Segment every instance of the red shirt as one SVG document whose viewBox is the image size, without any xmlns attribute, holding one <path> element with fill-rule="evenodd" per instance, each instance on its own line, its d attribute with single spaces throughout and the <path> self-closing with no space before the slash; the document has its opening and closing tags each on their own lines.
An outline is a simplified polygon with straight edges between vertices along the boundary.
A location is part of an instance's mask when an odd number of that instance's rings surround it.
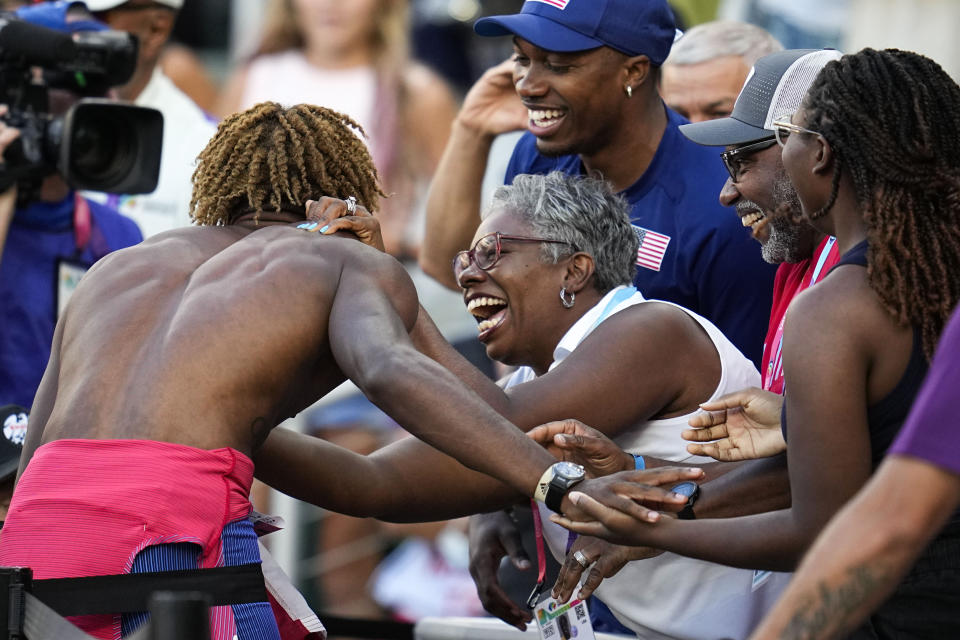
<svg viewBox="0 0 960 640">
<path fill-rule="evenodd" d="M 834 238 L 828 236 L 821 241 L 811 257 L 797 263 L 783 263 L 777 270 L 774 283 L 773 299 L 767 335 L 764 342 L 762 379 L 763 389 L 782 394 L 784 386 L 784 380 L 781 353 L 784 318 L 790 302 L 803 290 L 821 280 L 839 260 L 840 256 Z"/>
</svg>

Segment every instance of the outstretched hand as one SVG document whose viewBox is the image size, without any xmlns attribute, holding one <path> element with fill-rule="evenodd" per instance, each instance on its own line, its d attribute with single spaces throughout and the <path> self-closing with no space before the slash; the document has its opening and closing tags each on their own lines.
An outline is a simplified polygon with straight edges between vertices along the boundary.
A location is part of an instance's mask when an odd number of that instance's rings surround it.
<svg viewBox="0 0 960 640">
<path fill-rule="evenodd" d="M 576 528 L 562 524 L 577 533 L 592 535 L 617 542 L 604 536 L 593 533 L 589 526 L 594 525 L 594 513 L 581 508 L 576 500 L 592 502 L 617 512 L 635 522 L 655 523 L 661 519 L 660 511 L 677 511 L 687 501 L 686 497 L 672 492 L 667 488 L 686 480 L 701 481 L 705 473 L 700 468 L 659 467 L 654 469 L 619 472 L 605 477 L 585 480 L 577 485 L 564 499 L 561 506 L 564 517 L 568 522 L 581 521 Z"/>
<path fill-rule="evenodd" d="M 466 94 L 460 111 L 457 117 L 458 122 L 467 128 L 482 134 L 493 136 L 526 128 L 529 117 L 527 110 L 516 93 L 513 80 L 514 61 L 509 59 L 493 67 L 488 69 Z"/>
<path fill-rule="evenodd" d="M 351 212 L 347 201 L 325 196 L 318 201 L 310 200 L 306 201 L 306 217 L 308 221 L 317 223 L 320 227 L 318 232 L 327 235 L 340 231 L 347 231 L 352 233 L 362 242 L 380 251 L 385 252 L 379 221 L 363 205 L 355 204 L 355 210 Z"/>
<path fill-rule="evenodd" d="M 551 594 L 558 602 L 568 602 L 585 571 L 587 576 L 576 596 L 580 599 L 586 599 L 591 595 L 604 579 L 614 576 L 629 561 L 655 557 L 664 551 L 645 547 L 635 547 L 615 545 L 599 539 L 587 536 L 579 536 L 571 547 L 561 567 Z"/>
<path fill-rule="evenodd" d="M 529 431 L 527 435 L 548 449 L 558 459 L 574 462 L 584 467 L 588 477 L 599 477 L 634 468 L 634 458 L 601 432 L 573 419 L 545 423 Z"/>
<path fill-rule="evenodd" d="M 712 457 L 717 460 L 726 462 L 774 456 L 787 449 L 780 428 L 780 412 L 783 400 L 782 396 L 756 388 L 749 388 L 722 397 L 712 402 L 701 405 L 702 412 L 692 417 L 688 422 L 692 429 L 684 430 L 681 435 L 685 439 L 698 444 L 687 444 L 687 451 L 692 454 Z"/>
</svg>

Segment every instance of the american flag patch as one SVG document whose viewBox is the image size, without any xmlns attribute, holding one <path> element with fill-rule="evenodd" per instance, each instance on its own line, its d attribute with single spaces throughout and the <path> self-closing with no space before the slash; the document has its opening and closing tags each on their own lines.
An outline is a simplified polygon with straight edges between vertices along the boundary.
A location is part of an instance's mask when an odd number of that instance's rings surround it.
<svg viewBox="0 0 960 640">
<path fill-rule="evenodd" d="M 540 2 L 552 6 L 561 10 L 565 9 L 569 1 L 570 0 L 529 0 L 532 2 Z"/>
<path fill-rule="evenodd" d="M 668 235 L 661 234 L 635 225 L 631 225 L 639 241 L 636 264 L 655 271 L 659 271 L 668 246 L 671 239 Z"/>
</svg>

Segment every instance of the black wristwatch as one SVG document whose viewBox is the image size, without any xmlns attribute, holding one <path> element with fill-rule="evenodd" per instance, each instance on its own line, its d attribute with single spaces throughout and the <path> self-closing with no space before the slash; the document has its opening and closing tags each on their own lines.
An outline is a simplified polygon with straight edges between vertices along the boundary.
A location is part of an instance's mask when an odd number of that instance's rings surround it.
<svg viewBox="0 0 960 640">
<path fill-rule="evenodd" d="M 692 481 L 686 481 L 673 486 L 670 491 L 687 497 L 687 501 L 684 507 L 676 514 L 679 519 L 691 520 L 696 518 L 693 508 L 700 495 L 700 486 L 696 483 Z"/>
<path fill-rule="evenodd" d="M 548 508 L 557 513 L 561 513 L 562 498 L 568 493 L 570 489 L 585 478 L 585 471 L 582 466 L 571 462 L 562 461 L 554 464 L 549 468 L 550 474 L 543 501 Z"/>
</svg>

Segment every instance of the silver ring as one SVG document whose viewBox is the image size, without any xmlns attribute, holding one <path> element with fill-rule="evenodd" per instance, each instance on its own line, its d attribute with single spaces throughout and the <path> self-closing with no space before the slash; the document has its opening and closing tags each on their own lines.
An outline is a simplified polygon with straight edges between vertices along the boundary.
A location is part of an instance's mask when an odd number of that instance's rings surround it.
<svg viewBox="0 0 960 640">
<path fill-rule="evenodd" d="M 357 201 L 354 196 L 350 196 L 345 200 L 348 213 L 352 215 L 355 213 L 357 206 Z"/>
<path fill-rule="evenodd" d="M 573 557 L 576 562 L 581 565 L 582 568 L 586 569 L 591 563 L 587 558 L 580 549 L 574 552 Z"/>
</svg>

